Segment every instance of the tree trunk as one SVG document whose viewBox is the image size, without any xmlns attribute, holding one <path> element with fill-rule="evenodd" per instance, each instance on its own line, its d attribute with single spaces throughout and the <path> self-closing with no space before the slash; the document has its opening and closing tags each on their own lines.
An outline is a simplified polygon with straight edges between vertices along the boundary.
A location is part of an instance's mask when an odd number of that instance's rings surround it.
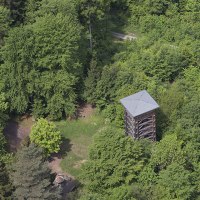
<svg viewBox="0 0 200 200">
<path fill-rule="evenodd" d="M 92 39 L 92 26 L 90 16 L 89 18 L 89 33 L 90 37 L 89 35 L 90 39 L 90 46 L 91 52 L 93 48 Z"/>
</svg>

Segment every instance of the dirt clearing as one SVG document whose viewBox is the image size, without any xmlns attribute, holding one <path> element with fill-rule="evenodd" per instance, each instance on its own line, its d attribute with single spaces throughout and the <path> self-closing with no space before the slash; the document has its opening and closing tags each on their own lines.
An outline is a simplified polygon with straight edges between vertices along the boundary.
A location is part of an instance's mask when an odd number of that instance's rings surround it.
<svg viewBox="0 0 200 200">
<path fill-rule="evenodd" d="M 30 134 L 31 128 L 34 123 L 34 121 L 32 117 L 30 116 L 23 116 L 17 119 L 10 120 L 7 124 L 4 130 L 4 133 L 9 145 L 9 148 L 10 152 L 16 152 L 19 147 L 20 147 L 21 141 L 27 137 Z"/>
</svg>

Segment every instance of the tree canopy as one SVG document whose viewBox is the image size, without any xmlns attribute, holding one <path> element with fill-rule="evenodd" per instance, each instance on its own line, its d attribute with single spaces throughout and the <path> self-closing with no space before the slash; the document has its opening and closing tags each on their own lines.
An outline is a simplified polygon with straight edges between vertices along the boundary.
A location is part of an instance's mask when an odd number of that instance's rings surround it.
<svg viewBox="0 0 200 200">
<path fill-rule="evenodd" d="M 58 189 L 53 189 L 51 184 L 50 177 L 50 168 L 49 170 L 48 165 L 45 161 L 43 157 L 43 150 L 37 147 L 33 144 L 32 144 L 28 147 L 23 147 L 17 154 L 16 161 L 17 162 L 13 163 L 12 169 L 13 167 L 13 172 L 11 178 L 13 182 L 14 187 L 15 185 L 14 197 L 18 199 L 38 199 L 36 200 L 43 199 L 61 199 L 59 193 Z"/>
<path fill-rule="evenodd" d="M 30 135 L 30 141 L 34 143 L 44 149 L 46 154 L 48 155 L 52 153 L 58 153 L 59 149 L 60 151 L 61 138 L 61 134 L 56 128 L 55 124 L 52 122 L 48 122 L 47 120 L 43 119 L 39 119 L 36 124 L 33 125 Z"/>
<path fill-rule="evenodd" d="M 89 151 L 89 157 L 83 168 L 82 182 L 83 186 L 80 199 L 99 199 L 144 200 L 148 199 L 163 200 L 173 199 L 188 200 L 198 200 L 200 193 L 200 169 L 199 164 L 200 134 L 200 53 L 200 2 L 196 0 L 181 1 L 163 0 L 72 0 L 0 0 L 0 152 L 0 198 L 12 198 L 12 187 L 10 183 L 9 174 L 14 184 L 14 194 L 16 198 L 37 199 L 59 199 L 59 195 L 51 190 L 51 183 L 48 169 L 42 155 L 45 151 L 46 155 L 59 151 L 61 136 L 52 120 L 71 119 L 78 114 L 77 108 L 84 103 L 89 103 L 96 107 L 97 112 L 102 114 L 109 126 L 94 134 L 94 140 Z M 145 140 L 135 141 L 123 135 L 124 122 L 123 115 L 124 110 L 120 103 L 119 99 L 145 89 L 157 101 L 160 107 L 156 114 L 157 143 L 150 143 Z M 8 154 L 3 130 L 9 117 L 27 114 L 33 115 L 37 122 L 33 127 L 30 137 L 32 144 L 18 152 L 13 166 L 14 172 L 10 173 L 6 158 Z M 114 37 L 113 32 L 117 32 L 135 36 L 134 40 L 120 40 Z"/>
</svg>

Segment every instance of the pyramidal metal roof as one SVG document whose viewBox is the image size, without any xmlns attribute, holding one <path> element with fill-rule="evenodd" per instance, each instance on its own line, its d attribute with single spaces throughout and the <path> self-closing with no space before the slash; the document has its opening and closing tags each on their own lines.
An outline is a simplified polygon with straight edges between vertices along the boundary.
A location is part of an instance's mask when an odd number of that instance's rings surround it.
<svg viewBox="0 0 200 200">
<path fill-rule="evenodd" d="M 146 90 L 143 90 L 139 92 L 124 98 L 119 101 L 122 103 L 122 104 L 133 117 L 136 117 L 142 114 L 149 112 L 158 108 L 159 108 L 159 106 L 156 102 L 149 94 Z"/>
</svg>

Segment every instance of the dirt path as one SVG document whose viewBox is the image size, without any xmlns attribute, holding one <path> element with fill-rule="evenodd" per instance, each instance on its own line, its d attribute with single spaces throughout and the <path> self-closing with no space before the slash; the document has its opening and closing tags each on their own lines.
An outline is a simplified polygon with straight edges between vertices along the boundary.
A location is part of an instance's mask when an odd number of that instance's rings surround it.
<svg viewBox="0 0 200 200">
<path fill-rule="evenodd" d="M 51 158 L 51 160 L 48 165 L 49 165 L 49 169 L 50 168 L 52 172 L 58 174 L 63 173 L 62 168 L 61 170 L 60 164 L 62 160 L 62 158 L 57 157 L 59 156 L 55 156 Z"/>
<path fill-rule="evenodd" d="M 87 118 L 91 116 L 94 112 L 94 107 L 90 104 L 84 104 L 80 106 L 77 111 L 78 115 L 78 118 Z"/>
<path fill-rule="evenodd" d="M 112 32 L 112 35 L 117 38 L 123 40 L 133 40 L 137 39 L 136 35 L 132 33 L 130 34 L 125 34 L 116 32 Z"/>
<path fill-rule="evenodd" d="M 9 145 L 9 150 L 12 152 L 16 152 L 17 150 L 20 146 L 22 140 L 26 138 L 29 134 L 32 126 L 34 124 L 33 119 L 32 117 L 28 116 L 24 116 L 22 117 L 21 117 L 17 120 L 12 120 L 8 122 L 4 130 L 4 132 L 5 136 L 8 141 Z"/>
</svg>

